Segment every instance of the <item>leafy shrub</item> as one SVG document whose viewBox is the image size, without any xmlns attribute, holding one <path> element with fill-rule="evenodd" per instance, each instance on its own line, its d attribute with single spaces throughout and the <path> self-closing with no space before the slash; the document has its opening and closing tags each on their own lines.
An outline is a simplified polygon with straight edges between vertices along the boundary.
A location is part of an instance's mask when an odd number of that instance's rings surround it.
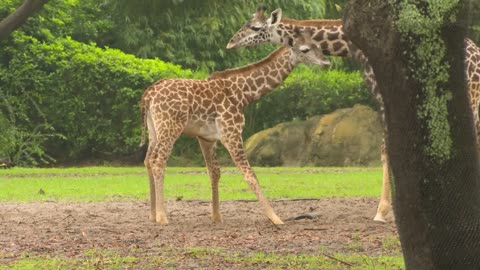
<svg viewBox="0 0 480 270">
<path fill-rule="evenodd" d="M 142 60 L 114 49 L 99 49 L 93 44 L 87 45 L 68 38 L 49 43 L 43 43 L 32 37 L 16 31 L 11 48 L 7 46 L 2 59 L 8 59 L 7 64 L 0 66 L 0 90 L 8 98 L 20 120 L 20 124 L 27 125 L 31 131 L 46 118 L 56 131 L 65 136 L 65 140 L 58 138 L 49 138 L 48 151 L 58 158 L 90 159 L 97 157 L 120 156 L 133 152 L 139 142 L 141 121 L 139 111 L 139 102 L 144 89 L 157 80 L 166 77 L 194 77 L 192 72 L 157 59 L 149 60 Z M 31 99 L 38 106 L 32 106 Z"/>
<path fill-rule="evenodd" d="M 13 146 L 15 139 L 13 135 L 13 129 L 6 115 L 1 111 L 0 112 L 0 159 L 6 159 L 10 160 Z"/>
<path fill-rule="evenodd" d="M 17 126 L 16 114 L 14 109 L 10 104 L 5 96 L 0 91 L 0 159 L 8 161 L 20 166 L 27 166 L 38 165 L 39 162 L 45 164 L 55 160 L 47 154 L 44 148 L 44 144 L 49 138 L 54 137 L 62 138 L 62 136 L 54 131 L 51 125 L 45 122 L 36 124 L 32 129 L 25 126 Z M 31 103 L 33 107 L 38 108 L 37 104 Z M 28 119 L 24 119 L 30 124 L 31 124 Z"/>
</svg>

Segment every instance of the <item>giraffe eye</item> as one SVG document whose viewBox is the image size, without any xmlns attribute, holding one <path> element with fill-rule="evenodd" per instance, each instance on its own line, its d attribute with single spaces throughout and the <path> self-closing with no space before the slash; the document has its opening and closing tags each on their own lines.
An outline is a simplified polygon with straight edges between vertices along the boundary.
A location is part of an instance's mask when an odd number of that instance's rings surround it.
<svg viewBox="0 0 480 270">
<path fill-rule="evenodd" d="M 303 53 L 308 53 L 310 50 L 310 48 L 303 48 L 299 50 Z"/>
<path fill-rule="evenodd" d="M 250 27 L 250 28 L 255 31 L 257 31 L 261 30 L 261 27 L 253 26 Z"/>
</svg>

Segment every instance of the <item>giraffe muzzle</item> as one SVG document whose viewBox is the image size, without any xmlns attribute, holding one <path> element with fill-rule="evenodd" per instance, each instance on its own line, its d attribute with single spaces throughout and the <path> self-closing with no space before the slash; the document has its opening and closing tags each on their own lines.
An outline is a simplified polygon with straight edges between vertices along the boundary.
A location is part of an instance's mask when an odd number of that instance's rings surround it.
<svg viewBox="0 0 480 270">
<path fill-rule="evenodd" d="M 230 41 L 227 45 L 226 47 L 227 49 L 231 49 L 236 47 L 236 44 L 235 44 Z"/>
</svg>

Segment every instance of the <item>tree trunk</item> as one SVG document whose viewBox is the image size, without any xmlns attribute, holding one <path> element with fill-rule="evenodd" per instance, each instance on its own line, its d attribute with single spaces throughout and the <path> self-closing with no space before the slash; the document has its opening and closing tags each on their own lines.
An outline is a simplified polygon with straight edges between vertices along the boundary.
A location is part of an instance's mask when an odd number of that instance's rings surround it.
<svg viewBox="0 0 480 270">
<path fill-rule="evenodd" d="M 466 27 L 458 24 L 450 24 L 442 27 L 441 38 L 445 43 L 449 78 L 442 86 L 451 92 L 451 97 L 447 102 L 447 119 L 450 130 L 449 135 L 452 143 L 450 154 L 445 160 L 440 161 L 425 150 L 431 130 L 427 119 L 420 117 L 419 109 L 425 101 L 423 84 L 414 78 L 416 71 L 408 64 L 412 52 L 395 26 L 397 15 L 394 7 L 384 0 L 351 0 L 345 9 L 344 28 L 349 38 L 364 52 L 372 66 L 385 104 L 385 121 L 388 129 L 387 148 L 394 184 L 393 205 L 402 248 L 407 269 L 480 269 L 480 174 L 476 149 L 472 114 L 467 94 L 464 67 L 464 35 Z"/>
<path fill-rule="evenodd" d="M 0 22 L 0 41 L 6 38 L 10 33 L 14 31 L 25 23 L 29 17 L 42 8 L 44 4 L 48 3 L 48 0 L 25 0 L 21 6 L 14 12 L 1 21 Z"/>
</svg>

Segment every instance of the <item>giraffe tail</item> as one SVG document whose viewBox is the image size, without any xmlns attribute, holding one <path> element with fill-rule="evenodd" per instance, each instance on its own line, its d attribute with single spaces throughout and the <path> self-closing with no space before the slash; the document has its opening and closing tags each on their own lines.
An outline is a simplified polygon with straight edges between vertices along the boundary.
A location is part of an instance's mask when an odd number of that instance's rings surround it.
<svg viewBox="0 0 480 270">
<path fill-rule="evenodd" d="M 142 126 L 141 137 L 141 141 L 138 149 L 136 155 L 139 161 L 141 161 L 145 159 L 148 148 L 148 145 L 146 144 L 146 140 L 147 120 L 147 116 L 146 111 L 145 104 L 146 103 L 142 102 L 141 107 Z"/>
<path fill-rule="evenodd" d="M 145 106 L 142 103 L 141 108 L 142 126 L 141 134 L 141 138 L 140 147 L 143 147 L 146 143 L 146 136 L 147 122 L 147 118 Z"/>
</svg>

